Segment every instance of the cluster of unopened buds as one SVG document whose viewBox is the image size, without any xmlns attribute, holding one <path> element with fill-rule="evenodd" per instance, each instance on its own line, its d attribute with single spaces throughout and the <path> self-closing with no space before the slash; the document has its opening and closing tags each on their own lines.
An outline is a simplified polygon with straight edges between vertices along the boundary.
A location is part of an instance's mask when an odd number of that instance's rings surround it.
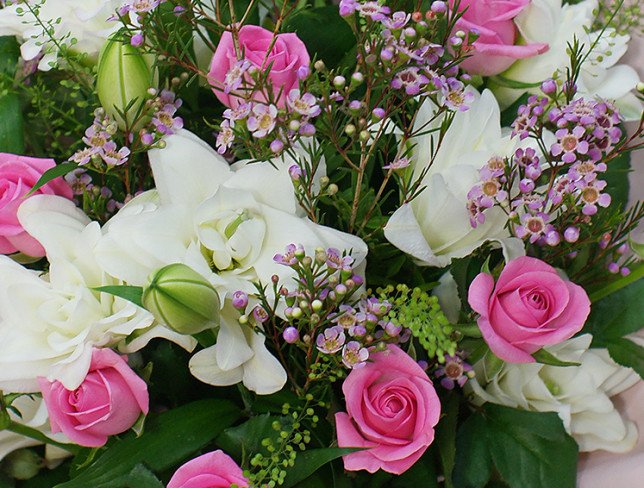
<svg viewBox="0 0 644 488">
<path fill-rule="evenodd" d="M 365 45 L 367 64 L 380 63 L 391 79 L 390 86 L 396 90 L 404 90 L 407 95 L 414 96 L 421 94 L 439 94 L 443 104 L 452 110 L 466 111 L 473 98 L 472 94 L 464 90 L 465 86 L 457 77 L 459 71 L 457 64 L 445 58 L 446 50 L 442 45 L 432 42 L 429 35 L 435 31 L 432 22 L 445 19 L 448 8 L 446 3 L 441 1 L 433 2 L 427 13 L 398 11 L 392 13 L 390 8 L 375 1 L 343 0 L 340 4 L 340 15 L 348 18 L 357 14 L 368 22 L 362 27 L 372 33 L 375 24 L 380 26 L 381 32 Z M 476 40 L 473 33 L 456 32 L 449 42 L 455 56 L 459 55 L 461 47 Z"/>
<path fill-rule="evenodd" d="M 481 182 L 472 188 L 468 194 L 468 208 L 473 228 L 485 222 L 485 210 L 496 205 L 503 207 L 509 214 L 513 222 L 513 232 L 518 237 L 540 245 L 557 246 L 563 240 L 572 244 L 579 239 L 581 225 L 588 224 L 600 207 L 609 207 L 611 196 L 603 191 L 608 184 L 597 176 L 606 171 L 608 165 L 603 160 L 621 139 L 622 132 L 619 127 L 620 117 L 615 107 L 607 102 L 578 98 L 568 103 L 558 104 L 561 93 L 555 81 L 548 80 L 542 84 L 542 91 L 552 98 L 532 96 L 519 108 L 517 117 L 513 124 L 513 134 L 521 139 L 534 138 L 545 151 L 540 155 L 531 147 L 517 149 L 511 158 L 492 157 L 480 171 Z M 544 141 L 547 130 L 555 141 L 546 148 Z"/>
<path fill-rule="evenodd" d="M 174 134 L 183 127 L 183 121 L 181 117 L 176 116 L 176 112 L 182 106 L 182 100 L 177 98 L 174 92 L 167 90 L 162 90 L 160 94 L 154 89 L 150 89 L 149 93 L 152 98 L 146 102 L 146 114 L 151 117 L 150 123 L 138 132 L 142 145 L 150 147 L 161 141 L 163 137 Z"/>
</svg>

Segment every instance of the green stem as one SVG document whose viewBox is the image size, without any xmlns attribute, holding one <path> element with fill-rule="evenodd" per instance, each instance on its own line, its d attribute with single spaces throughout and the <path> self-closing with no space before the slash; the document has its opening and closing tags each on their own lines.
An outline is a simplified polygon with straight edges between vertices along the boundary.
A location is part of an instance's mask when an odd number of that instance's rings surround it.
<svg viewBox="0 0 644 488">
<path fill-rule="evenodd" d="M 70 453 L 75 454 L 80 452 L 81 447 L 77 445 L 58 442 L 52 439 L 35 429 L 19 423 L 11 421 L 6 430 L 31 438 L 43 443 L 52 445 L 70 452 Z"/>
</svg>

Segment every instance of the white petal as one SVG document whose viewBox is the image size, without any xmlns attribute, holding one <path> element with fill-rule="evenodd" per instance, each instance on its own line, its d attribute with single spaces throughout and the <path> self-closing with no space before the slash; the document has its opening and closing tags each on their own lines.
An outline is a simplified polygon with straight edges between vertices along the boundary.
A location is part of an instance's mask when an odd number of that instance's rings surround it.
<svg viewBox="0 0 644 488">
<path fill-rule="evenodd" d="M 216 345 L 202 350 L 193 355 L 189 362 L 189 368 L 192 375 L 202 382 L 216 386 L 226 386 L 233 385 L 242 381 L 243 375 L 243 368 L 241 367 L 226 371 L 222 370 L 218 365 L 216 359 L 216 351 L 217 347 Z"/>
<path fill-rule="evenodd" d="M 253 357 L 247 362 L 244 365 L 243 384 L 250 390 L 262 395 L 266 395 L 274 393 L 282 389 L 288 379 L 285 371 L 281 364 L 267 349 L 264 343 L 265 339 L 264 335 L 252 332 L 250 342 L 254 352 Z"/>
</svg>

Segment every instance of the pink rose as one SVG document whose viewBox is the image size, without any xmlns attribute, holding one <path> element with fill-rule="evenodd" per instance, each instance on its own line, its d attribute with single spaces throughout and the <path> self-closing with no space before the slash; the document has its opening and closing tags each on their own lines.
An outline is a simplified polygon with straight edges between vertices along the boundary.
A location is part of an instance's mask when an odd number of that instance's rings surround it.
<svg viewBox="0 0 644 488">
<path fill-rule="evenodd" d="M 518 30 L 513 20 L 518 14 L 528 6 L 531 0 L 461 0 L 458 8 L 459 12 L 465 10 L 462 17 L 457 21 L 455 29 L 467 32 L 476 29 L 479 33 L 479 37 L 473 44 L 473 55 L 460 64 L 468 73 L 490 76 L 498 74 L 504 71 L 518 59 L 526 58 L 541 54 L 548 50 L 548 45 L 535 43 L 526 45 L 516 45 Z M 455 0 L 449 0 L 450 7 L 454 8 Z"/>
<path fill-rule="evenodd" d="M 202 455 L 182 465 L 174 474 L 168 484 L 166 488 L 228 488 L 233 484 L 240 488 L 245 488 L 249 486 L 248 481 L 243 475 L 242 469 L 238 466 L 232 458 L 219 449 L 218 450 Z"/>
<path fill-rule="evenodd" d="M 342 388 L 346 399 L 347 413 L 341 412 L 335 415 L 338 443 L 339 447 L 361 447 L 370 449 L 355 452 L 343 457 L 345 470 L 354 471 L 364 469 L 372 473 L 380 469 L 395 474 L 401 474 L 412 466 L 422 455 L 434 439 L 434 427 L 439 419 L 441 406 L 431 381 L 421 367 L 408 355 L 396 346 L 390 345 L 386 351 L 374 353 L 371 357 L 372 361 L 357 369 L 353 369 L 344 382 Z"/>
<path fill-rule="evenodd" d="M 231 94 L 236 91 L 243 96 L 245 93 L 240 83 L 242 79 L 251 80 L 246 70 L 254 68 L 264 71 L 270 67 L 267 82 L 272 89 L 276 104 L 279 108 L 284 108 L 287 95 L 291 90 L 299 87 L 298 69 L 308 67 L 310 63 L 310 57 L 303 42 L 294 33 L 285 33 L 274 36 L 273 32 L 255 25 L 245 25 L 238 31 L 239 43 L 239 52 L 243 54 L 244 63 L 240 67 L 231 32 L 224 32 L 212 59 L 208 78 L 218 99 L 228 107 L 235 108 L 240 104 L 242 99 Z M 260 100 L 265 101 L 266 97 L 262 95 Z"/>
<path fill-rule="evenodd" d="M 72 441 L 82 446 L 91 447 L 99 447 L 105 444 L 110 436 L 124 432 L 134 425 L 141 413 L 147 414 L 149 401 L 146 383 L 131 370 L 125 359 L 111 349 L 104 348 L 93 350 L 90 368 L 85 378 L 79 387 L 72 391 L 67 389 L 58 381 L 51 382 L 42 377 L 38 380 L 49 415 L 52 433 L 62 432 Z"/>
<path fill-rule="evenodd" d="M 527 257 L 521 257 L 508 263 L 503 270 L 495 286 L 494 278 L 486 273 L 479 274 L 470 285 L 467 299 L 473 310 L 480 314 L 478 324 L 485 340 L 494 354 L 505 361 L 515 363 L 535 362 L 531 355 L 543 346 L 556 344 L 570 338 L 582 328 L 590 312 L 590 300 L 582 287 L 561 278 L 554 268 L 538 259 Z"/>
<path fill-rule="evenodd" d="M 24 197 L 31 189 L 45 171 L 55 166 L 54 159 L 41 159 L 5 153 L 0 153 L 0 254 L 10 254 L 18 251 L 31 256 L 40 257 L 46 255 L 43 247 L 23 229 L 19 222 L 17 215 L 18 208 L 24 201 Z M 41 194 L 58 195 L 71 199 L 73 195 L 71 188 L 62 178 L 56 178 L 37 190 L 34 194 Z"/>
</svg>

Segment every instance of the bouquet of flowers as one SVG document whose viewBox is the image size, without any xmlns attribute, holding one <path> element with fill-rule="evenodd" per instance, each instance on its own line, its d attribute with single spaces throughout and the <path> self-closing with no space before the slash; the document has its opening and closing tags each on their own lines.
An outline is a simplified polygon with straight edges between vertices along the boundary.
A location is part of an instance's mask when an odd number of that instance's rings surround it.
<svg viewBox="0 0 644 488">
<path fill-rule="evenodd" d="M 0 7 L 0 485 L 10 487 L 106 488 L 319 487 L 574 488 L 579 453 L 601 449 L 621 453 L 634 448 L 638 435 L 634 422 L 618 413 L 611 397 L 637 383 L 644 373 L 644 349 L 636 334 L 643 328 L 644 250 L 634 232 L 644 215 L 644 203 L 628 201 L 630 156 L 643 145 L 642 85 L 633 67 L 619 63 L 633 32 L 641 28 L 640 6 L 619 0 L 3 0 Z"/>
</svg>

